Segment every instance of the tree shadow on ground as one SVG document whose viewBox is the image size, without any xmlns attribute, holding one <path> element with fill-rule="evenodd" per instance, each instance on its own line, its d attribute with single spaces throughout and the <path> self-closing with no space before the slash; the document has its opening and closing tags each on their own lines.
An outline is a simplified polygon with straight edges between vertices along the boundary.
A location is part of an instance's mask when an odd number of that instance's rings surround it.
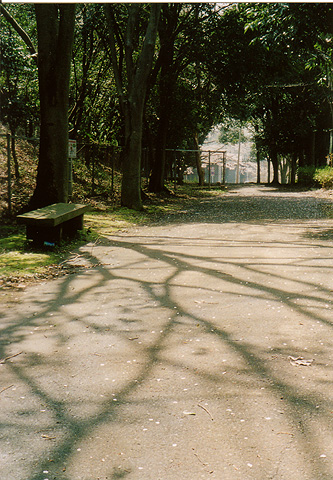
<svg viewBox="0 0 333 480">
<path fill-rule="evenodd" d="M 276 335 L 272 340 L 272 346 L 246 338 L 233 328 L 237 316 L 227 315 L 214 319 L 214 302 L 227 308 L 226 302 L 235 305 L 241 301 L 251 309 L 251 302 L 261 301 L 263 306 L 269 304 L 269 315 L 278 320 L 271 308 L 283 307 L 287 315 L 297 315 L 295 324 L 322 325 L 326 332 L 332 329 L 330 310 L 332 290 L 328 282 L 321 281 L 320 271 L 333 278 L 328 256 L 326 265 L 321 262 L 327 253 L 325 247 L 317 246 L 319 250 L 296 258 L 287 252 L 308 248 L 298 239 L 281 241 L 279 247 L 285 254 L 275 259 L 243 257 L 236 251 L 241 247 L 248 251 L 263 247 L 261 239 L 236 240 L 234 256 L 225 257 L 224 252 L 230 238 L 214 238 L 213 242 L 218 254 L 213 257 L 206 249 L 213 244 L 202 236 L 160 236 L 156 232 L 152 235 L 118 236 L 80 252 L 92 268 L 83 267 L 77 274 L 66 276 L 32 296 L 26 312 L 9 318 L 4 316 L 0 357 L 4 359 L 18 349 L 24 350 L 24 354 L 8 360 L 0 366 L 11 383 L 20 385 L 30 399 L 25 407 L 12 406 L 16 393 L 7 390 L 8 421 L 0 426 L 6 431 L 6 440 L 26 451 L 30 440 L 34 458 L 30 466 L 29 480 L 45 480 L 45 471 L 58 480 L 72 480 L 71 467 L 80 447 L 94 437 L 101 427 L 106 426 L 110 430 L 127 426 L 123 408 L 133 407 L 133 422 L 141 425 L 140 411 L 152 402 L 145 392 L 140 400 L 137 395 L 156 375 L 156 371 L 163 367 L 177 373 L 185 370 L 207 386 L 221 386 L 225 392 L 245 389 L 243 396 L 244 406 L 249 388 L 265 389 L 272 398 L 283 400 L 283 410 L 293 428 L 291 435 L 295 438 L 309 478 L 332 478 L 333 470 L 321 459 L 323 441 L 312 419 L 320 419 L 320 424 L 331 425 L 331 403 L 316 383 L 303 385 L 275 366 L 299 355 L 299 344 L 287 341 L 285 346 Z M 91 375 L 100 355 L 111 363 L 117 360 L 108 345 L 123 345 L 126 360 L 131 362 L 133 350 L 140 360 L 127 377 L 99 398 L 91 391 L 81 392 L 75 381 L 88 368 Z M 189 359 L 179 354 L 186 345 L 188 329 L 196 329 L 201 337 L 228 352 L 233 360 L 226 364 L 227 374 L 219 368 L 210 368 L 202 359 L 208 351 L 207 347 L 194 350 Z M 133 471 L 133 463 L 117 466 L 113 458 L 113 465 L 103 477 L 110 479 L 127 478 Z M 275 471 L 276 476 L 284 460 L 282 452 L 278 461 L 261 458 L 261 472 Z M 72 357 L 75 343 L 85 329 L 90 332 L 86 350 Z M 36 440 L 36 420 L 42 407 L 48 410 L 49 418 L 39 426 L 45 437 Z M 45 338 L 46 349 L 36 355 L 38 343 L 33 347 L 29 342 L 30 332 L 36 332 L 39 339 Z M 67 397 L 62 384 L 64 380 L 73 387 L 73 394 Z M 331 368 L 318 362 L 318 373 L 324 382 L 323 372 Z M 100 354 L 88 348 L 93 340 L 97 346 L 96 337 L 100 343 Z M 321 347 L 313 344 L 306 354 L 315 356 Z M 265 241 L 265 249 L 277 249 L 276 241 Z M 219 399 L 221 408 L 225 409 L 226 401 L 223 396 Z M 80 402 L 89 413 L 80 414 Z M 161 309 L 158 319 L 152 320 L 157 309 Z M 89 304 L 80 311 L 76 306 Z M 183 393 L 179 392 L 177 400 L 181 401 Z M 281 331 L 280 338 L 289 333 Z M 257 328 L 266 329 L 264 323 Z M 19 433 L 24 440 L 17 440 Z M 52 383 L 60 388 L 52 388 Z"/>
</svg>

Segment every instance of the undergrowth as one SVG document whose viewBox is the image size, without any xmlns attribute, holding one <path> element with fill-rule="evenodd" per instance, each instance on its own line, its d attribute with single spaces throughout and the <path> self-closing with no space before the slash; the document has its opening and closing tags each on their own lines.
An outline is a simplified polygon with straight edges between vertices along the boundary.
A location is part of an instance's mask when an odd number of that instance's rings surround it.
<svg viewBox="0 0 333 480">
<path fill-rule="evenodd" d="M 316 169 L 316 170 L 313 177 L 314 179 L 322 188 L 327 189 L 332 189 L 333 187 L 333 167 L 329 166 L 325 166 L 327 167 Z"/>
</svg>

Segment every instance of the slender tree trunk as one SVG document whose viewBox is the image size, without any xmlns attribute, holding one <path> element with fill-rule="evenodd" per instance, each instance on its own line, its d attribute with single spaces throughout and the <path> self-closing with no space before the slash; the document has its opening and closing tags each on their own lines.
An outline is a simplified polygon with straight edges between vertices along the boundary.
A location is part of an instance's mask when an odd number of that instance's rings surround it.
<svg viewBox="0 0 333 480">
<path fill-rule="evenodd" d="M 261 163 L 260 152 L 258 149 L 256 152 L 257 174 L 257 178 L 256 183 L 259 184 L 261 183 Z"/>
<path fill-rule="evenodd" d="M 296 181 L 296 176 L 297 160 L 297 156 L 296 152 L 293 152 L 291 156 L 291 166 L 290 179 L 290 183 L 293 185 L 295 185 Z"/>
<path fill-rule="evenodd" d="M 108 24 L 109 32 L 108 36 L 116 85 L 125 123 L 125 152 L 123 162 L 123 170 L 121 200 L 122 206 L 137 210 L 142 210 L 141 189 L 141 164 L 143 119 L 145 100 L 148 84 L 148 80 L 152 67 L 154 51 L 161 6 L 160 4 L 152 4 L 150 8 L 150 14 L 143 44 L 140 53 L 136 52 L 136 61 L 134 57 L 134 46 L 136 42 L 136 34 L 138 22 L 139 4 L 130 4 L 128 8 L 127 28 L 124 44 L 122 43 L 114 15 L 114 6 L 110 4 L 103 4 Z M 123 67 L 122 62 L 125 58 L 126 68 L 126 82 L 121 74 Z"/>
<path fill-rule="evenodd" d="M 153 165 L 149 182 L 149 191 L 156 193 L 166 190 L 165 184 L 166 154 L 167 141 L 171 115 L 174 89 L 176 82 L 176 74 L 174 60 L 174 52 L 175 30 L 177 26 L 179 11 L 179 7 L 174 4 L 166 4 L 162 6 L 164 14 L 161 19 L 159 27 L 159 36 L 161 46 L 158 59 L 161 66 L 159 85 L 159 115 L 158 129 L 156 137 L 156 151 L 155 160 Z"/>
<path fill-rule="evenodd" d="M 125 149 L 122 168 L 123 172 L 122 180 L 121 199 L 121 205 L 136 210 L 142 210 L 141 191 L 141 165 L 142 143 L 143 111 L 143 97 L 138 98 L 132 97 L 128 104 L 126 116 L 127 119 L 125 131 Z"/>
<path fill-rule="evenodd" d="M 165 178 L 166 153 L 167 131 L 168 131 L 169 119 L 168 114 L 162 118 L 160 118 L 159 123 L 158 130 L 156 138 L 156 144 L 154 162 L 152 169 L 151 174 L 149 181 L 149 191 L 156 193 L 162 192 L 165 188 L 164 184 Z"/>
<path fill-rule="evenodd" d="M 256 141 L 256 155 L 257 173 L 257 184 L 260 184 L 261 182 L 261 160 L 260 149 L 258 143 L 260 142 Z"/>
<path fill-rule="evenodd" d="M 38 67 L 41 121 L 40 126 L 40 147 L 36 189 L 29 203 L 30 208 L 35 208 L 55 203 L 68 201 L 68 104 L 71 56 L 74 32 L 75 10 L 75 4 L 35 4 L 37 24 L 38 42 Z"/>
<path fill-rule="evenodd" d="M 259 127 L 257 123 L 255 123 L 255 134 L 256 132 L 255 139 L 256 156 L 257 172 L 257 184 L 260 184 L 261 182 L 261 152 L 259 134 Z"/>
<path fill-rule="evenodd" d="M 288 159 L 284 157 L 285 158 L 279 158 L 279 166 L 280 170 L 281 184 L 286 184 L 288 183 L 288 179 L 287 177 L 289 164 Z"/>
<path fill-rule="evenodd" d="M 195 132 L 193 137 L 194 139 L 195 155 L 197 174 L 198 172 L 199 183 L 198 181 L 199 186 L 203 186 L 205 182 L 205 175 L 204 171 L 202 167 L 201 159 L 201 155 L 199 147 L 198 133 L 196 132 Z"/>
<path fill-rule="evenodd" d="M 16 129 L 11 129 L 11 151 L 14 164 L 14 167 L 15 177 L 17 181 L 20 177 L 19 167 L 17 155 L 16 150 L 15 130 Z"/>
<path fill-rule="evenodd" d="M 311 165 L 317 166 L 316 164 L 315 147 L 316 136 L 314 130 L 311 135 L 310 144 L 310 159 Z"/>
<path fill-rule="evenodd" d="M 272 144 L 270 150 L 270 158 L 272 163 L 273 169 L 273 176 L 272 185 L 279 185 L 279 176 L 278 171 L 279 169 L 278 164 L 279 166 L 278 156 L 275 144 Z"/>
</svg>

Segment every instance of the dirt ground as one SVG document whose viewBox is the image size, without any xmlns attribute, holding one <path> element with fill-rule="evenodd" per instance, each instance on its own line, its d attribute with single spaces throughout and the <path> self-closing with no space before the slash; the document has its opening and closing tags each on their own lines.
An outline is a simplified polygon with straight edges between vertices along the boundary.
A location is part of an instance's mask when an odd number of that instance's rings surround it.
<svg viewBox="0 0 333 480">
<path fill-rule="evenodd" d="M 188 480 L 207 479 L 230 480 L 333 480 L 333 334 L 332 305 L 333 275 L 333 198 L 319 193 L 285 192 L 266 187 L 232 187 L 227 194 L 184 204 L 184 209 L 153 226 L 135 227 L 81 248 L 69 261 L 76 273 L 1 294 L 0 380 L 0 478 L 4 480 Z"/>
</svg>

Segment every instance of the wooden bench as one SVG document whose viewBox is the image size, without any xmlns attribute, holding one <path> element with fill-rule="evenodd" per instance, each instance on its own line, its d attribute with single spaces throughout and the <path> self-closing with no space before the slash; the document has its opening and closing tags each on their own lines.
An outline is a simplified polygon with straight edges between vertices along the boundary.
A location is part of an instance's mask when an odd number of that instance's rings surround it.
<svg viewBox="0 0 333 480">
<path fill-rule="evenodd" d="M 40 245 L 51 245 L 60 243 L 64 237 L 69 238 L 73 237 L 77 231 L 83 229 L 83 215 L 90 208 L 86 205 L 62 203 L 57 203 L 16 216 L 18 223 L 26 224 L 26 230 L 27 238 Z"/>
</svg>

